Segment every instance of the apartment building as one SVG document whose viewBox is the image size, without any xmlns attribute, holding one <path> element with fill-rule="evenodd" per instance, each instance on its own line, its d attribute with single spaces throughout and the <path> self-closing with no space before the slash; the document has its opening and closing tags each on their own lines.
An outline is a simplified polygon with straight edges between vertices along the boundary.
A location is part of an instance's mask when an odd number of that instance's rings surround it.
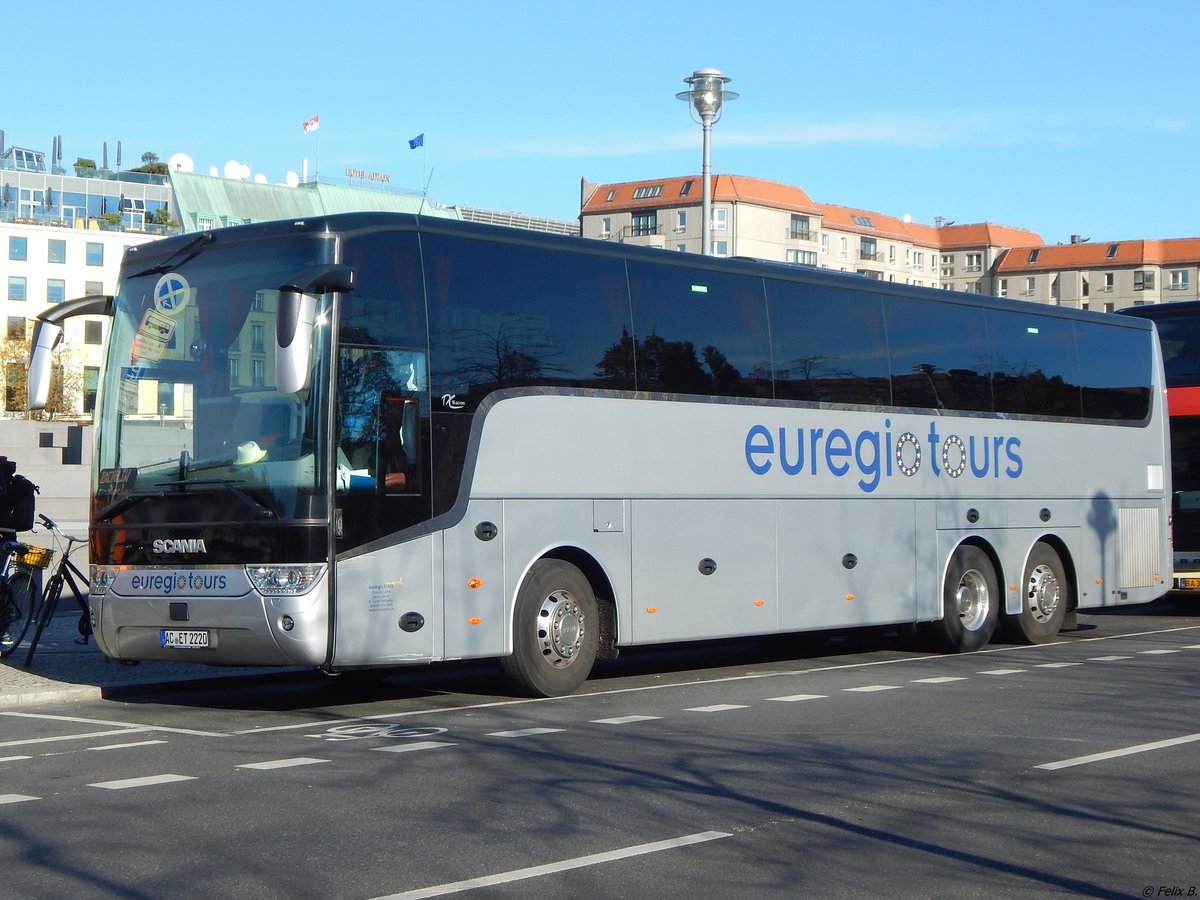
<svg viewBox="0 0 1200 900">
<path fill-rule="evenodd" d="M 1200 298 L 1200 238 L 1095 242 L 1074 238 L 1070 244 L 1046 246 L 1013 246 L 994 265 L 994 294 L 1039 302 L 1108 312 L 1127 307 Z"/>
<path fill-rule="evenodd" d="M 941 220 L 930 226 L 868 210 L 815 202 L 801 188 L 747 176 L 715 175 L 712 181 L 711 251 L 714 256 L 742 256 L 845 271 L 880 280 L 985 293 L 992 292 L 992 268 L 1009 247 L 1042 245 L 1041 237 L 1032 231 L 987 223 L 959 225 Z M 583 181 L 581 191 L 581 232 L 584 237 L 620 241 L 682 252 L 701 252 L 702 185 L 698 177 L 682 177 L 604 185 Z"/>
</svg>

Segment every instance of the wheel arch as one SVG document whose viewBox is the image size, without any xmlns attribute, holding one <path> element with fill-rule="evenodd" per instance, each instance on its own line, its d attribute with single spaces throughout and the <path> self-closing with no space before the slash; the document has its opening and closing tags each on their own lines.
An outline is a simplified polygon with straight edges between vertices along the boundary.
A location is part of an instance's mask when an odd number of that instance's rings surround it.
<svg viewBox="0 0 1200 900">
<path fill-rule="evenodd" d="M 612 581 L 602 564 L 588 550 L 572 545 L 561 545 L 543 552 L 541 559 L 554 559 L 569 563 L 577 568 L 589 582 L 600 614 L 600 626 L 598 658 L 611 659 L 617 657 L 617 620 L 616 597 Z"/>
<path fill-rule="evenodd" d="M 1074 558 L 1066 542 L 1056 533 L 1044 533 L 1028 544 L 1020 570 L 1023 576 L 1030 558 L 1038 544 L 1044 544 L 1054 551 L 1062 564 L 1067 583 L 1067 613 L 1073 612 L 1078 609 L 1079 581 Z M 1021 603 L 1020 591 L 1014 591 L 1006 604 L 1006 612 L 1012 614 L 1020 611 Z"/>
<path fill-rule="evenodd" d="M 943 561 L 942 570 L 942 583 L 944 584 L 952 559 L 961 547 L 968 546 L 977 548 L 987 556 L 993 567 L 1001 594 L 1006 598 L 1008 593 L 1007 588 L 1006 572 L 1000 556 L 993 544 L 981 535 L 973 534 L 965 537 L 952 548 Z"/>
</svg>

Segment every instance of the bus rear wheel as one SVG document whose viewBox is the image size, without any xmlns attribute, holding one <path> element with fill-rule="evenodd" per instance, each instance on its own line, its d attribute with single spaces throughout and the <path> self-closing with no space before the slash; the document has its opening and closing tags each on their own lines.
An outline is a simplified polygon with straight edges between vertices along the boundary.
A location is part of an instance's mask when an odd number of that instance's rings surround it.
<svg viewBox="0 0 1200 900">
<path fill-rule="evenodd" d="M 532 566 L 517 595 L 514 613 L 513 655 L 500 659 L 501 669 L 509 683 L 520 693 L 531 696 L 560 696 L 572 693 L 587 679 L 597 655 L 600 627 L 597 602 L 588 579 L 574 566 L 561 560 L 542 559 Z"/>
<path fill-rule="evenodd" d="M 956 548 L 948 566 L 943 588 L 943 615 L 941 620 L 924 625 L 925 633 L 939 649 L 948 652 L 967 652 L 976 650 L 986 645 L 994 633 L 998 618 L 999 587 L 995 569 L 988 555 L 979 548 L 971 545 L 964 545 Z"/>
<path fill-rule="evenodd" d="M 1030 644 L 1043 644 L 1055 639 L 1064 624 L 1069 598 L 1070 589 L 1063 565 L 1057 553 L 1047 544 L 1039 542 L 1032 550 L 1025 566 L 1021 610 L 1009 619 L 1010 630 L 1015 633 L 1017 639 Z"/>
</svg>

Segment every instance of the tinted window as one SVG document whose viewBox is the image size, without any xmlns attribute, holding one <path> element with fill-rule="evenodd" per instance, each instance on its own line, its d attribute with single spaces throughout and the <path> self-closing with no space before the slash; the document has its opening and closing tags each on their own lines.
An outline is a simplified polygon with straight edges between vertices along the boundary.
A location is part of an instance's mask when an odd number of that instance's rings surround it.
<svg viewBox="0 0 1200 900">
<path fill-rule="evenodd" d="M 920 301 L 904 297 L 892 297 L 885 300 L 892 379 L 893 401 L 897 406 L 912 406 L 954 410 L 992 411 L 991 366 L 983 309 L 951 303 Z"/>
<path fill-rule="evenodd" d="M 355 270 L 354 290 L 341 295 L 336 387 L 336 458 L 338 506 L 342 513 L 337 547 L 341 552 L 428 519 L 431 514 L 430 432 L 425 304 L 417 236 L 407 232 L 383 231 L 347 239 L 342 259 Z M 457 490 L 457 471 L 451 471 L 450 494 Z"/>
<path fill-rule="evenodd" d="M 775 391 L 777 399 L 878 405 L 890 403 L 887 348 L 881 297 L 875 294 L 813 285 L 768 281 L 766 288 L 770 311 L 772 346 L 775 371 Z"/>
<path fill-rule="evenodd" d="M 1181 314 L 1171 309 L 1168 315 L 1143 316 L 1154 320 L 1158 330 L 1168 387 L 1181 386 L 1192 386 L 1200 383 L 1200 311 Z M 1139 307 L 1137 311 L 1152 310 L 1158 314 L 1159 307 Z"/>
<path fill-rule="evenodd" d="M 1142 420 L 1148 415 L 1151 395 L 1152 369 L 1150 339 L 1145 332 L 1130 328 L 1120 328 L 1101 323 L 1075 322 L 1081 374 L 1083 416 L 1092 418 Z"/>
<path fill-rule="evenodd" d="M 1011 311 L 990 310 L 986 313 L 994 367 L 993 384 L 996 412 L 1034 415 L 1075 417 L 1081 414 L 1078 365 L 1072 323 L 1067 320 Z"/>
<path fill-rule="evenodd" d="M 625 287 L 625 272 L 621 261 L 573 252 L 433 234 L 422 237 L 430 314 L 431 376 L 434 396 L 453 395 L 467 412 L 492 390 L 532 385 L 631 389 L 631 331 Z"/>
<path fill-rule="evenodd" d="M 762 282 L 758 279 L 681 266 L 648 264 L 639 261 L 629 263 L 629 279 L 636 343 L 637 386 L 638 390 L 693 394 L 759 397 L 770 397 L 770 354 Z"/>
</svg>

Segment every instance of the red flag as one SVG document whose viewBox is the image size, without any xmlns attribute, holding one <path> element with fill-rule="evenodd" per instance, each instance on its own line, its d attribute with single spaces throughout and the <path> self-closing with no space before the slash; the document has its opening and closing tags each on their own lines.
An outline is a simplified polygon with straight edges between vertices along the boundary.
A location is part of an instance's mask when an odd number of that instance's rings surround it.
<svg viewBox="0 0 1200 900">
<path fill-rule="evenodd" d="M 313 117 L 303 123 L 302 124 L 302 128 L 305 134 L 307 134 L 318 130 L 319 126 L 319 116 L 314 115 Z"/>
</svg>

